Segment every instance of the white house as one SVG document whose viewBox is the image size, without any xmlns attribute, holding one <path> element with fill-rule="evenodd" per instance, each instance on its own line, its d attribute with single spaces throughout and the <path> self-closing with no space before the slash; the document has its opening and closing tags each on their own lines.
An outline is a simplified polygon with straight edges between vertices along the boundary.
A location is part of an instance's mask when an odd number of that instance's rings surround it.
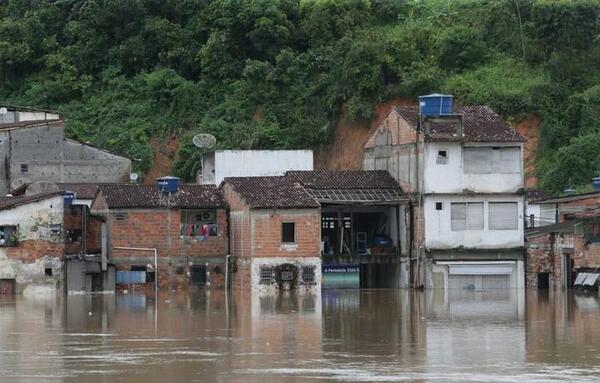
<svg viewBox="0 0 600 383">
<path fill-rule="evenodd" d="M 271 176 L 283 176 L 287 171 L 294 170 L 313 170 L 313 154 L 312 150 L 218 150 L 203 155 L 203 168 L 198 175 L 198 183 L 203 184 L 214 184 L 219 185 L 226 177 Z"/>
<path fill-rule="evenodd" d="M 498 288 L 519 288 L 524 286 L 523 254 L 524 238 L 524 195 L 522 191 L 524 180 L 522 150 L 523 137 L 487 106 L 472 106 L 452 108 L 452 97 L 443 95 L 422 96 L 420 107 L 394 107 L 364 147 L 364 169 L 387 169 L 406 190 L 414 193 L 413 231 L 414 239 L 412 259 L 416 260 L 413 268 L 416 274 L 413 278 L 414 284 L 432 288 L 464 288 L 475 289 Z"/>
</svg>

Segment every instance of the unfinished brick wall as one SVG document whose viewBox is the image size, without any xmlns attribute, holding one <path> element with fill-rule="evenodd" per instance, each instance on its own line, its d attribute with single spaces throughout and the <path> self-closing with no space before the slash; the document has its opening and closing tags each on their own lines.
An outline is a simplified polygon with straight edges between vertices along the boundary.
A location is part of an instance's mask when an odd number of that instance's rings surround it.
<svg viewBox="0 0 600 383">
<path fill-rule="evenodd" d="M 251 253 L 253 257 L 318 257 L 320 254 L 320 214 L 318 209 L 307 209 L 285 210 L 253 210 L 251 213 L 251 230 L 252 234 L 251 241 L 252 249 Z M 295 223 L 295 243 L 291 244 L 282 243 L 282 224 L 285 223 Z"/>
<path fill-rule="evenodd" d="M 117 270 L 130 270 L 131 265 L 144 266 L 148 264 L 153 264 L 153 253 L 149 251 L 142 251 L 114 249 L 118 247 L 157 248 L 159 262 L 158 275 L 159 287 L 174 290 L 183 290 L 191 287 L 191 268 L 195 265 L 205 266 L 207 270 L 207 280 L 211 286 L 219 287 L 224 285 L 224 263 L 228 248 L 228 240 L 227 213 L 224 208 L 216 209 L 217 235 L 203 238 L 196 236 L 181 236 L 181 217 L 179 209 L 136 209 L 112 210 L 106 215 L 110 254 L 111 260 L 117 264 Z M 153 289 L 153 283 L 147 283 L 149 289 Z M 142 284 L 135 287 L 144 289 Z"/>
<path fill-rule="evenodd" d="M 127 210 L 111 211 L 107 217 L 110 243 L 110 247 L 132 247 L 157 248 L 159 257 L 192 256 L 214 257 L 226 255 L 227 250 L 227 215 L 225 209 L 217 209 L 218 236 L 208 236 L 203 240 L 196 237 L 181 236 L 180 219 L 180 209 L 129 209 Z M 111 256 L 116 258 L 131 254 L 124 251 L 111 251 Z"/>
<path fill-rule="evenodd" d="M 573 257 L 574 267 L 575 270 L 580 269 L 600 269 L 600 243 L 587 243 L 583 235 L 576 235 L 574 238 L 574 253 Z"/>
<path fill-rule="evenodd" d="M 585 198 L 573 201 L 561 203 L 558 204 L 559 218 L 559 222 L 565 222 L 565 217 L 572 213 L 592 208 L 596 208 L 600 207 L 600 195 L 595 194 Z"/>
<path fill-rule="evenodd" d="M 529 288 L 538 288 L 538 273 L 549 273 L 549 279 L 552 286 L 560 286 L 562 279 L 562 259 L 563 255 L 559 236 L 553 233 L 532 238 L 528 238 L 527 244 L 526 285 Z"/>
<path fill-rule="evenodd" d="M 69 207 L 65 208 L 64 219 L 65 254 L 77 254 L 81 253 L 92 254 L 99 254 L 101 251 L 101 230 L 102 218 L 90 215 L 89 207 L 82 205 L 74 205 Z M 80 241 L 69 242 L 69 231 L 82 230 L 82 237 Z"/>
<path fill-rule="evenodd" d="M 365 148 L 373 148 L 382 142 L 381 134 L 387 134 L 389 138 L 388 145 L 399 145 L 417 142 L 417 130 L 408 124 L 406 120 L 402 117 L 393 109 L 392 109 L 388 115 L 380 124 L 368 140 L 364 147 Z"/>
<path fill-rule="evenodd" d="M 30 239 L 20 241 L 16 247 L 6 247 L 6 254 L 7 258 L 21 261 L 24 263 L 32 263 L 39 259 L 43 258 L 44 256 L 55 257 L 62 259 L 63 257 L 65 246 L 63 242 L 52 242 L 41 240 L 34 240 Z"/>
</svg>

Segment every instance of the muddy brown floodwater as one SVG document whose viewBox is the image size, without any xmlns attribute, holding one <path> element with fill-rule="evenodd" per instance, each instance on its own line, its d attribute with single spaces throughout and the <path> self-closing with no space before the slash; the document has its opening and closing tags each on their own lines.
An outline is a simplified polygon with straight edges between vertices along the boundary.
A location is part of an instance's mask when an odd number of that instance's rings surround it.
<svg viewBox="0 0 600 383">
<path fill-rule="evenodd" d="M 222 291 L 160 296 L 156 306 L 153 296 L 133 295 L 92 295 L 53 299 L 17 297 L 0 301 L 0 382 L 144 382 L 430 382 L 554 382 L 561 381 L 600 382 L 600 298 L 598 293 L 533 293 L 518 291 L 471 292 L 467 291 L 326 290 L 320 295 L 297 296 L 293 295 L 263 296 L 235 293 L 227 297 Z"/>
</svg>

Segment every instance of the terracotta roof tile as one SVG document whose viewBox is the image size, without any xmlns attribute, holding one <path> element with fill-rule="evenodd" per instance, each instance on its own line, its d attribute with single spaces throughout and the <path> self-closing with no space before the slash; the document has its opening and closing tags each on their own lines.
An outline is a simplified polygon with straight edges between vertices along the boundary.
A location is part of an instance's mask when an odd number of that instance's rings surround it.
<svg viewBox="0 0 600 383">
<path fill-rule="evenodd" d="M 95 196 L 98 189 L 99 184 L 93 183 L 56 183 L 57 187 L 62 191 L 68 191 L 76 193 L 76 199 L 93 199 Z"/>
<path fill-rule="evenodd" d="M 49 192 L 51 193 L 35 194 L 37 195 L 27 196 L 23 195 L 10 197 L 6 196 L 0 196 L 0 210 L 4 210 L 8 209 L 25 204 L 61 195 L 63 192 Z"/>
<path fill-rule="evenodd" d="M 247 205 L 252 208 L 318 208 L 320 205 L 301 185 L 290 178 L 283 176 L 267 176 L 265 177 L 227 177 L 223 182 L 232 186 L 235 191 L 242 197 Z"/>
<path fill-rule="evenodd" d="M 464 135 L 463 140 L 469 142 L 523 142 L 525 139 L 518 132 L 499 116 L 489 106 L 464 106 L 455 108 L 455 114 L 463 116 L 463 121 Z M 417 128 L 419 125 L 419 106 L 398 106 L 393 109 L 404 118 L 412 127 Z M 447 133 L 457 128 L 450 123 L 437 123 L 432 125 L 433 134 L 427 137 L 428 140 L 433 141 L 439 140 L 444 141 L 448 140 Z"/>
<path fill-rule="evenodd" d="M 170 196 L 163 195 L 158 189 L 156 185 L 113 184 L 102 184 L 97 187 L 104 197 L 109 208 L 161 208 L 165 207 L 184 208 L 212 208 L 225 207 L 226 205 L 217 187 L 213 185 L 180 185 L 178 192 Z"/>
<path fill-rule="evenodd" d="M 353 171 L 317 170 L 312 171 L 287 171 L 286 177 L 305 186 L 303 187 L 314 189 L 400 189 L 399 185 L 391 175 L 386 170 L 366 171 L 361 170 Z"/>
</svg>

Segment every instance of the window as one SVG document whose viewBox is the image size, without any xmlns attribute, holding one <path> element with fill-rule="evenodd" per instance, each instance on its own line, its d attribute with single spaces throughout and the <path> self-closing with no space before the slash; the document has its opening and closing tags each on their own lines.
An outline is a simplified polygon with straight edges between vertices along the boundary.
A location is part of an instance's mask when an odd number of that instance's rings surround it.
<svg viewBox="0 0 600 383">
<path fill-rule="evenodd" d="M 51 268 L 45 268 L 44 271 L 45 276 L 52 276 L 53 274 L 53 269 Z"/>
<path fill-rule="evenodd" d="M 72 230 L 67 230 L 67 241 L 73 243 L 77 243 L 81 242 L 82 234 L 82 230 L 80 229 L 70 229 Z"/>
<path fill-rule="evenodd" d="M 441 202 L 436 202 L 435 205 L 436 210 L 441 211 L 439 210 L 443 210 L 443 203 Z"/>
<path fill-rule="evenodd" d="M 282 223 L 282 235 L 281 239 L 283 243 L 295 243 L 295 223 L 291 222 L 286 222 Z"/>
<path fill-rule="evenodd" d="M 0 247 L 17 246 L 18 242 L 18 232 L 16 226 L 0 226 Z"/>
<path fill-rule="evenodd" d="M 269 284 L 272 282 L 273 274 L 273 269 L 269 267 L 263 267 L 259 269 L 261 270 L 259 275 L 260 279 L 260 284 Z"/>
<path fill-rule="evenodd" d="M 451 203 L 451 230 L 454 231 L 477 230 L 483 230 L 484 226 L 483 221 L 484 221 L 483 214 L 483 202 L 470 202 L 468 203 Z"/>
<path fill-rule="evenodd" d="M 518 230 L 518 204 L 515 202 L 489 202 L 489 230 Z"/>
<path fill-rule="evenodd" d="M 302 269 L 302 278 L 305 283 L 314 283 L 315 277 L 315 267 L 313 266 L 304 266 Z"/>
<path fill-rule="evenodd" d="M 464 169 L 465 173 L 477 174 L 494 173 L 520 173 L 520 147 L 481 147 L 479 148 L 464 148 Z"/>
<path fill-rule="evenodd" d="M 27 176 L 28 174 L 28 164 L 21 164 L 21 175 L 23 176 Z"/>
<path fill-rule="evenodd" d="M 436 163 L 439 164 L 447 164 L 448 162 L 448 154 L 447 150 L 439 150 L 438 153 Z"/>
<path fill-rule="evenodd" d="M 202 236 L 206 237 L 218 235 L 218 229 L 216 217 L 216 210 L 180 210 L 180 228 L 182 236 Z"/>
<path fill-rule="evenodd" d="M 62 229 L 62 225 L 60 224 L 51 224 L 50 227 L 50 235 L 53 237 L 58 237 L 61 235 Z"/>
<path fill-rule="evenodd" d="M 375 170 L 388 170 L 388 158 L 386 157 L 382 157 L 378 158 L 375 158 Z"/>
</svg>

